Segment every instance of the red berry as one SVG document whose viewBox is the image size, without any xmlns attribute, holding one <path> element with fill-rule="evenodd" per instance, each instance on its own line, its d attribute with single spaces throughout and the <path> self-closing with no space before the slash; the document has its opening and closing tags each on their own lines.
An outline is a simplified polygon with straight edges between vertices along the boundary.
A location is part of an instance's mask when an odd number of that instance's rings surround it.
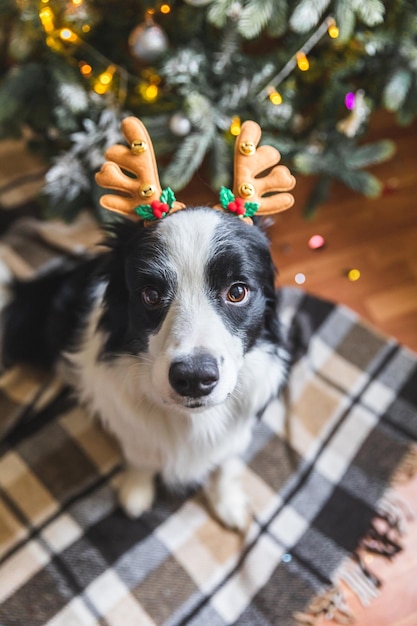
<svg viewBox="0 0 417 626">
<path fill-rule="evenodd" d="M 245 213 L 245 200 L 239 197 L 235 199 L 236 209 L 237 216 L 238 215 L 244 215 Z"/>
<path fill-rule="evenodd" d="M 169 205 L 165 203 L 163 203 L 159 200 L 156 200 L 152 201 L 150 206 L 151 206 L 153 214 L 156 219 L 161 219 L 169 210 Z"/>
<path fill-rule="evenodd" d="M 229 205 L 228 203 L 227 207 L 230 212 L 236 212 L 238 207 L 236 201 L 231 201 L 233 202 L 229 202 Z"/>
</svg>

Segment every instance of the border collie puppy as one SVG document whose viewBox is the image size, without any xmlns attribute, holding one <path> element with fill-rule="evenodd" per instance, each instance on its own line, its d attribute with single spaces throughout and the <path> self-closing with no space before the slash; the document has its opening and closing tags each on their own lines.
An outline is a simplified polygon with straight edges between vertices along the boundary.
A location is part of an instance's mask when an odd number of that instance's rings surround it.
<svg viewBox="0 0 417 626">
<path fill-rule="evenodd" d="M 129 219 L 114 226 L 107 240 L 108 249 L 103 255 L 44 272 L 32 281 L 10 282 L 8 302 L 2 313 L 2 359 L 6 367 L 21 361 L 46 366 L 55 365 L 72 384 L 79 398 L 119 441 L 127 464 L 119 488 L 119 502 L 128 515 L 135 518 L 151 507 L 155 493 L 154 478 L 158 473 L 167 485 L 175 486 L 204 483 L 207 500 L 215 515 L 228 527 L 244 529 L 248 518 L 248 502 L 240 484 L 238 457 L 248 445 L 256 416 L 279 391 L 286 375 L 287 359 L 280 340 L 273 266 L 266 236 L 257 226 L 249 226 L 232 215 L 199 206 L 179 211 L 146 227 Z"/>
</svg>

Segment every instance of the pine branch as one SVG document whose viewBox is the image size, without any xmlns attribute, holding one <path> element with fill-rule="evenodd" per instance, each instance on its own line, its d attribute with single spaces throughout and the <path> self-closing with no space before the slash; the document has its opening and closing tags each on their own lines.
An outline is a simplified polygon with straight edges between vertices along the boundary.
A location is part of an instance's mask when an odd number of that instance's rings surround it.
<svg viewBox="0 0 417 626">
<path fill-rule="evenodd" d="M 176 153 L 173 160 L 165 170 L 162 176 L 163 186 L 168 186 L 177 191 L 186 186 L 203 161 L 204 157 L 212 142 L 213 138 L 213 129 L 209 126 L 205 132 L 195 132 L 186 137 Z"/>
<path fill-rule="evenodd" d="M 275 0 L 250 0 L 243 9 L 239 17 L 238 26 L 239 33 L 246 39 L 252 39 L 259 35 L 261 31 L 265 28 L 270 20 L 275 8 Z"/>
<path fill-rule="evenodd" d="M 330 4 L 330 0 L 301 0 L 294 11 L 290 19 L 289 23 L 292 30 L 298 33 L 303 33 L 307 32 L 316 26 L 317 26 L 319 21 Z"/>
<path fill-rule="evenodd" d="M 232 159 L 232 152 L 223 136 L 215 133 L 211 148 L 211 157 L 210 161 L 211 167 L 211 183 L 215 190 L 222 188 L 222 186 L 227 187 L 230 183 L 231 177 L 230 166 Z"/>
<path fill-rule="evenodd" d="M 43 85 L 45 76 L 44 70 L 41 64 L 33 62 L 14 69 L 10 71 L 2 83 L 0 93 L 0 125 L 6 125 L 10 124 L 16 126 L 22 122 L 22 117 L 33 101 L 35 96 Z"/>
<path fill-rule="evenodd" d="M 216 74 L 223 74 L 226 69 L 231 66 L 235 59 L 235 57 L 239 50 L 240 38 L 236 24 L 232 24 L 229 28 L 225 30 L 221 43 L 219 52 L 214 54 L 215 61 L 213 69 Z"/>
<path fill-rule="evenodd" d="M 225 84 L 225 92 L 219 102 L 219 109 L 224 110 L 234 111 L 241 107 L 243 103 L 250 101 L 255 103 L 258 99 L 259 91 L 269 80 L 276 70 L 274 63 L 266 62 L 261 67 L 257 67 L 250 76 L 246 76 L 237 83 L 230 85 Z"/>
<path fill-rule="evenodd" d="M 219 28 L 223 28 L 226 24 L 228 20 L 230 11 L 232 7 L 236 0 L 214 0 L 210 6 L 208 13 L 208 21 Z"/>
<path fill-rule="evenodd" d="M 353 9 L 354 9 L 358 16 L 367 26 L 372 27 L 383 22 L 384 18 L 385 10 L 384 4 L 379 0 L 351 0 Z"/>
<path fill-rule="evenodd" d="M 405 101 L 408 93 L 411 87 L 413 77 L 410 71 L 406 69 L 400 68 L 393 73 L 385 87 L 383 94 L 383 102 L 385 107 L 390 111 L 397 111 L 401 108 Z"/>
<path fill-rule="evenodd" d="M 382 190 L 382 184 L 376 177 L 368 172 L 345 169 L 339 171 L 338 178 L 347 186 L 356 191 L 368 197 L 376 197 L 380 195 Z"/>
<path fill-rule="evenodd" d="M 381 163 L 391 158 L 395 152 L 395 145 L 392 141 L 386 140 L 381 141 L 364 145 L 353 150 L 350 155 L 347 156 L 345 160 L 345 166 L 350 169 L 355 170 L 362 169 L 362 168 Z"/>
<path fill-rule="evenodd" d="M 337 0 L 335 6 L 335 19 L 339 29 L 339 41 L 343 43 L 348 41 L 352 36 L 354 32 L 356 23 L 356 16 L 354 11 L 352 8 L 350 0 Z"/>
<path fill-rule="evenodd" d="M 288 24 L 288 15 L 289 9 L 287 0 L 276 0 L 274 8 L 271 17 L 267 26 L 267 30 L 268 34 L 272 37 L 281 37 L 285 32 L 287 28 Z"/>
</svg>

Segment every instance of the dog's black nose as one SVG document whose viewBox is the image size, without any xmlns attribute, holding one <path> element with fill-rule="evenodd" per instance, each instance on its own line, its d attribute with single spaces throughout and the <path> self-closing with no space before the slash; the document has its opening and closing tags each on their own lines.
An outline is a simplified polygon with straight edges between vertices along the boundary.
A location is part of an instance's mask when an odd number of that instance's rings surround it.
<svg viewBox="0 0 417 626">
<path fill-rule="evenodd" d="M 173 362 L 170 367 L 169 372 L 169 380 L 172 387 L 176 392 L 182 396 L 197 398 L 208 395 L 214 388 L 217 384 L 219 379 L 219 371 L 215 358 L 208 354 L 204 353 L 199 353 Z"/>
</svg>

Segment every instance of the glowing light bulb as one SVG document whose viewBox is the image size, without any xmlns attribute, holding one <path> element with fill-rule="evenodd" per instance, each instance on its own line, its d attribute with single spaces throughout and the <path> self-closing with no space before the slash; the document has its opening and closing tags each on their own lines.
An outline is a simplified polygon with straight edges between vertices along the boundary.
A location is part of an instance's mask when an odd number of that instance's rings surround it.
<svg viewBox="0 0 417 626">
<path fill-rule="evenodd" d="M 160 12 L 164 14 L 167 14 L 171 12 L 171 8 L 170 5 L 163 3 L 160 7 Z"/>
<path fill-rule="evenodd" d="M 113 78 L 111 73 L 106 71 L 101 74 L 98 79 L 102 85 L 108 85 L 111 83 L 112 79 Z"/>
<path fill-rule="evenodd" d="M 298 67 L 301 71 L 305 71 L 309 70 L 310 66 L 308 59 L 304 52 L 301 51 L 296 54 L 296 58 Z"/>
<path fill-rule="evenodd" d="M 53 31 L 55 29 L 54 22 L 54 16 L 53 12 L 50 7 L 44 7 L 39 13 L 39 17 L 40 19 L 45 32 L 49 33 Z"/>
<path fill-rule="evenodd" d="M 53 49 L 57 48 L 57 41 L 53 36 L 49 36 L 47 37 L 46 37 L 45 41 L 48 47 L 52 48 Z"/>
<path fill-rule="evenodd" d="M 144 90 L 143 95 L 144 99 L 149 102 L 153 102 L 158 97 L 159 91 L 158 86 L 154 84 L 149 84 L 151 85 L 146 86 Z"/>
<path fill-rule="evenodd" d="M 239 117 L 235 115 L 232 119 L 230 127 L 230 133 L 235 136 L 239 136 L 241 129 L 241 122 Z"/>
<path fill-rule="evenodd" d="M 328 29 L 328 33 L 330 37 L 334 39 L 338 38 L 339 34 L 339 28 L 338 28 L 334 19 L 329 19 L 328 23 L 329 23 Z"/>
<path fill-rule="evenodd" d="M 103 72 L 98 76 L 96 81 L 93 87 L 97 94 L 102 94 L 106 93 L 109 89 L 113 80 L 114 74 L 116 70 L 115 66 L 111 65 Z"/>
<path fill-rule="evenodd" d="M 78 37 L 77 36 L 71 29 L 67 28 L 63 28 L 59 31 L 59 35 L 62 40 L 65 41 L 69 42 L 74 43 L 78 41 Z"/>
<path fill-rule="evenodd" d="M 79 64 L 80 72 L 83 76 L 87 77 L 91 76 L 92 72 L 92 66 L 85 62 L 80 62 Z"/>
<path fill-rule="evenodd" d="M 106 93 L 107 89 L 107 87 L 99 82 L 98 81 L 94 84 L 93 88 L 96 93 L 100 95 Z"/>
<path fill-rule="evenodd" d="M 333 39 L 335 39 L 339 37 L 339 28 L 335 25 L 329 27 L 328 32 L 329 36 Z"/>
<path fill-rule="evenodd" d="M 274 90 L 269 93 L 269 98 L 273 105 L 278 105 L 282 104 L 283 100 L 283 99 L 280 93 Z"/>
</svg>

